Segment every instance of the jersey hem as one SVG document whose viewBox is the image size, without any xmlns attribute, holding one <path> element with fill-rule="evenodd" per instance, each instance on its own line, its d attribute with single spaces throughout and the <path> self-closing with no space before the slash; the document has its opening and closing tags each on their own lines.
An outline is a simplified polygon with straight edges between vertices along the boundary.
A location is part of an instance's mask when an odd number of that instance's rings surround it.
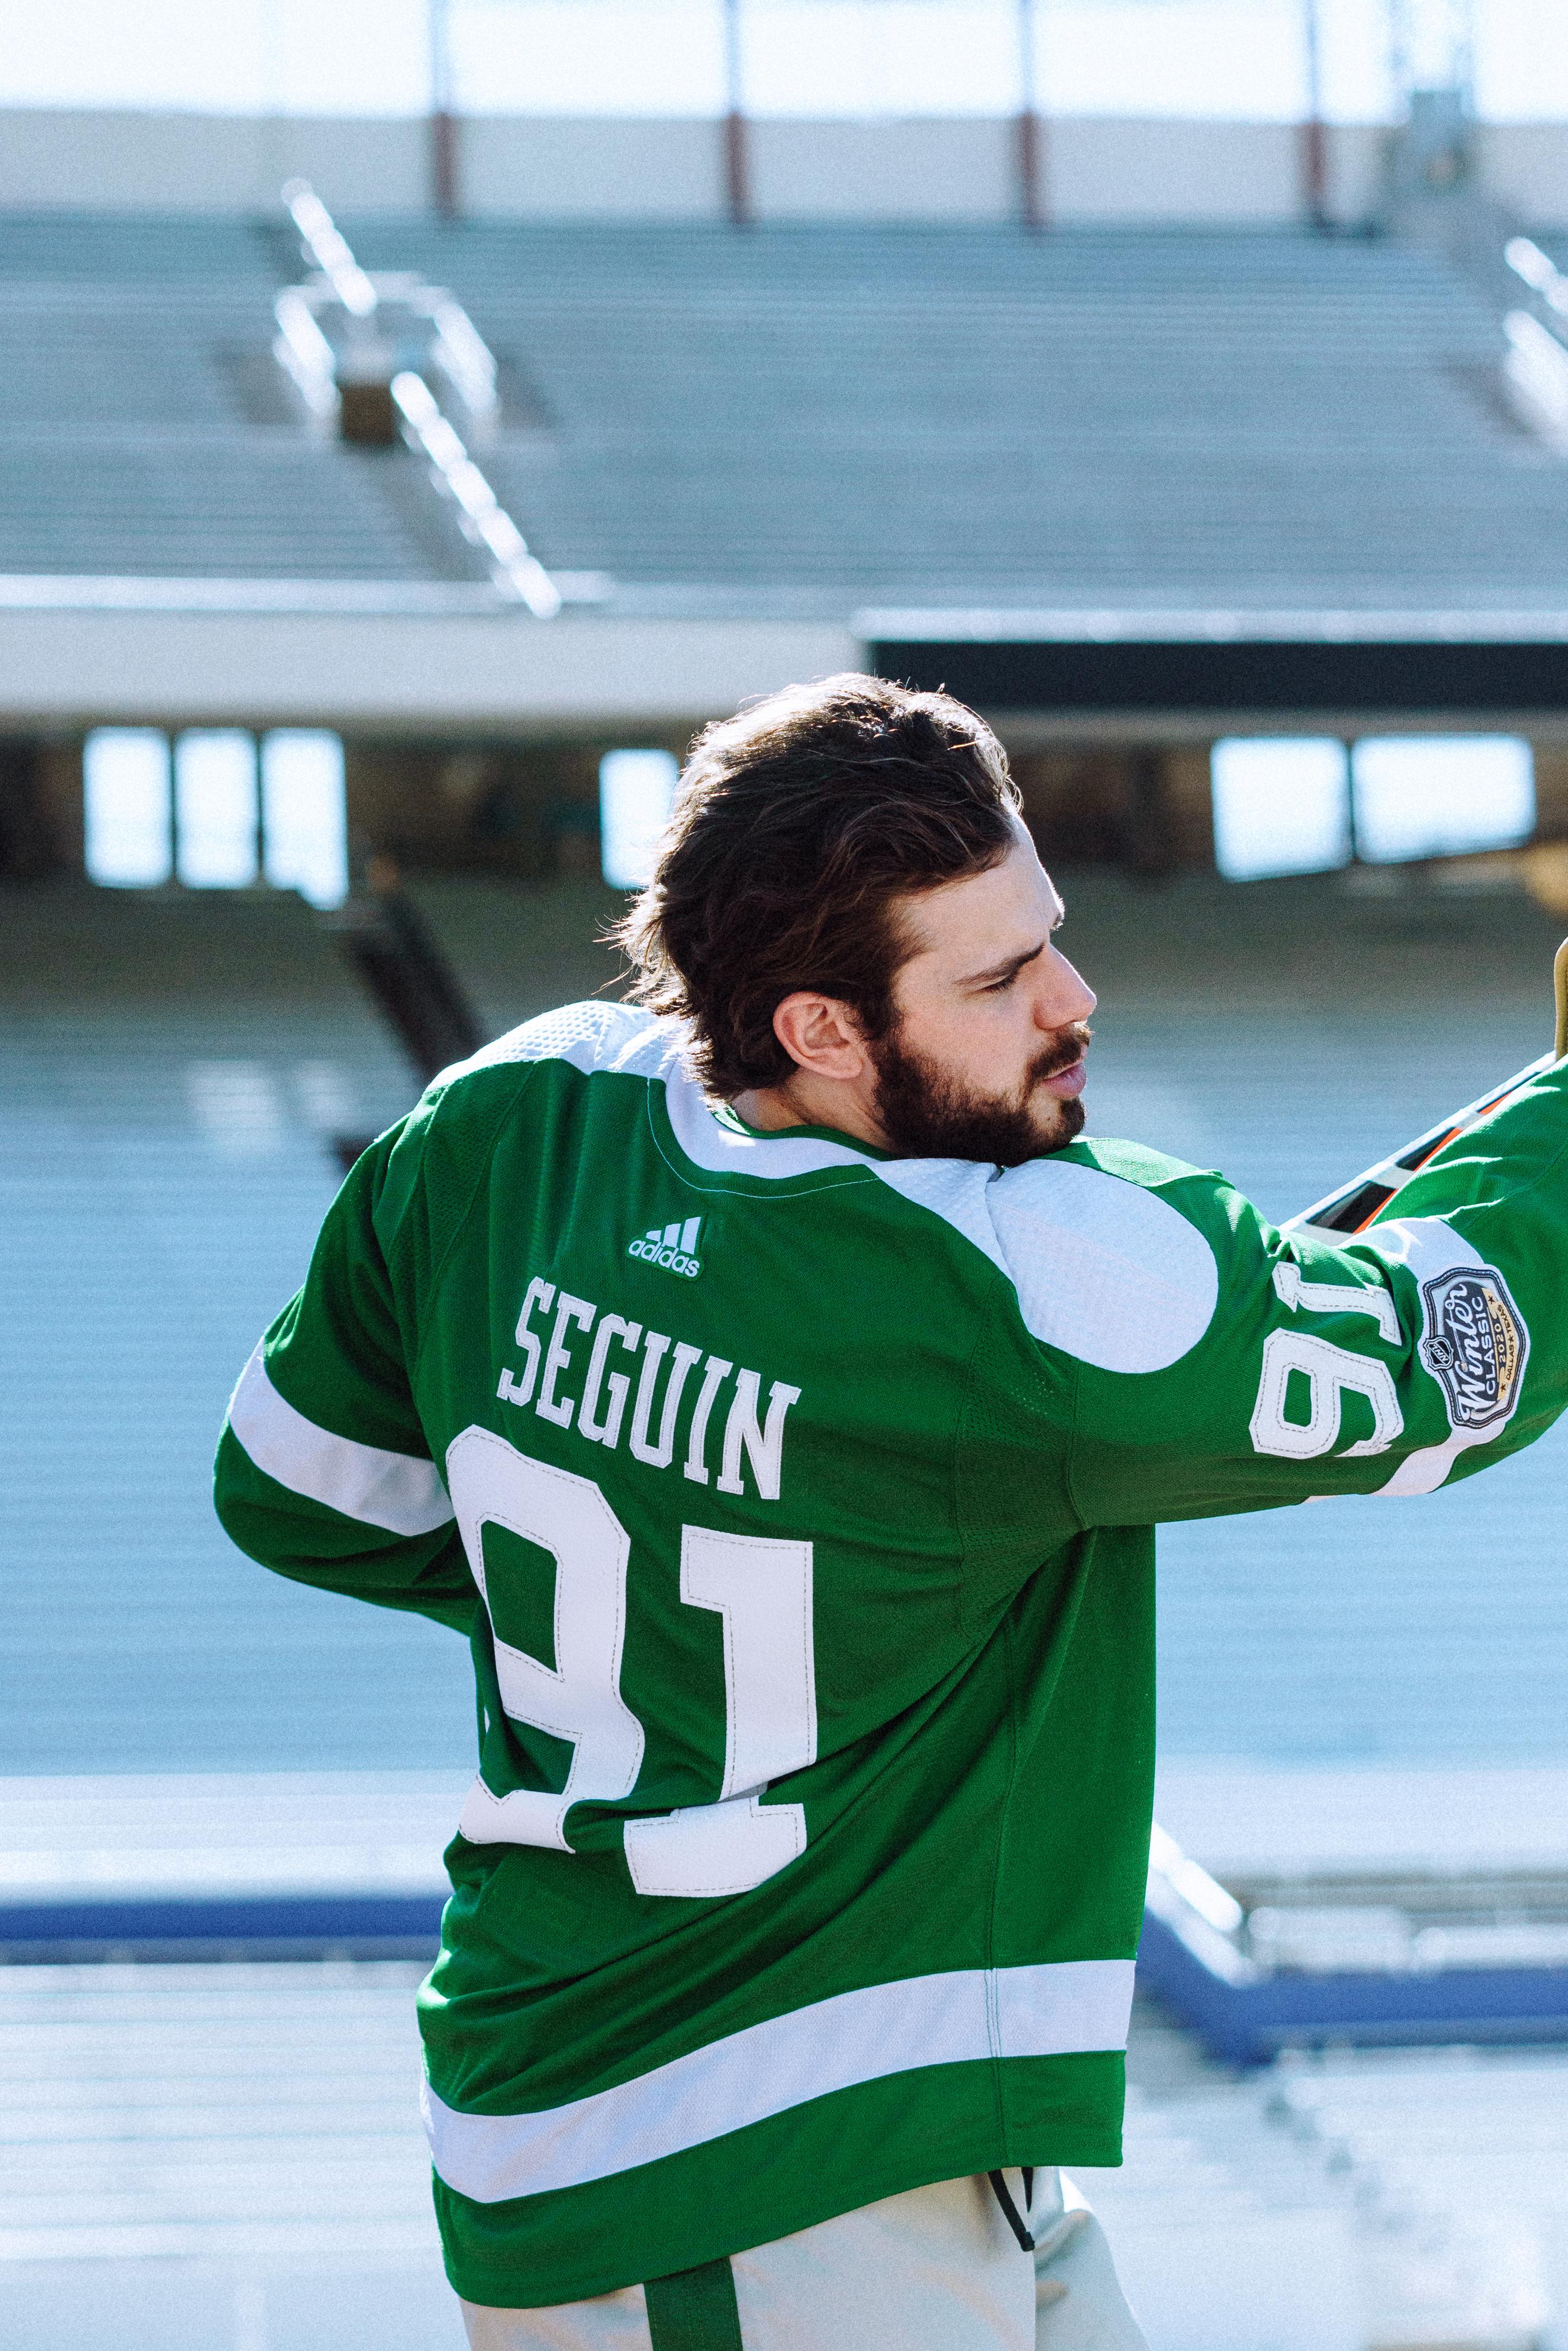
<svg viewBox="0 0 1568 2351">
<path fill-rule="evenodd" d="M 575 2188 L 486 2206 L 460 2196 L 435 2175 L 434 2191 L 447 2278 L 461 2298 L 483 2307 L 539 2308 L 584 2300 L 777 2241 L 888 2197 L 937 2182 L 1019 2165 L 1119 2167 L 1124 2056 L 1118 2051 L 1005 2062 L 1000 2101 L 991 2064 L 941 2065 L 839 2092 L 663 2160 Z"/>
</svg>

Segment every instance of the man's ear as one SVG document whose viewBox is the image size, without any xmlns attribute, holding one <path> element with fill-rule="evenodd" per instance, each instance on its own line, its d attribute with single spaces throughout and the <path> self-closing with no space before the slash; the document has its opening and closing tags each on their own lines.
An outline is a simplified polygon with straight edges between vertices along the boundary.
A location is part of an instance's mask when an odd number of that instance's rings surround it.
<svg viewBox="0 0 1568 2351">
<path fill-rule="evenodd" d="M 812 991 L 800 990 L 785 997 L 774 1010 L 773 1026 L 776 1036 L 798 1067 L 819 1077 L 852 1084 L 866 1075 L 872 1062 L 855 1015 L 843 1001 Z"/>
</svg>

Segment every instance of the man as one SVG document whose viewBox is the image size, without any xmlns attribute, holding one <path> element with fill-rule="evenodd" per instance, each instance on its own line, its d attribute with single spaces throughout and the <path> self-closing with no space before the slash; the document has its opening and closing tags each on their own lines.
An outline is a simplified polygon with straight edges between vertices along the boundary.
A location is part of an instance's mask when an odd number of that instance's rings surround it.
<svg viewBox="0 0 1568 2351">
<path fill-rule="evenodd" d="M 1062 907 L 1035 856 L 995 737 L 951 700 L 851 675 L 781 694 L 698 738 L 654 881 L 623 925 L 640 1006 L 581 1005 L 528 1024 L 447 1076 L 357 1165 L 327 1221 L 307 1281 L 241 1377 L 218 1461 L 219 1510 L 241 1547 L 286 1575 L 442 1620 L 471 1635 L 479 1690 L 480 1772 L 456 1826 L 442 1954 L 421 1997 L 435 2193 L 448 2264 L 476 2350 L 1129 2351 L 1140 2339 L 1093 2222 L 1059 2168 L 1119 2161 L 1124 2042 L 1147 1860 L 1153 1769 L 1153 1525 L 1356 1491 L 1424 1492 L 1538 1436 L 1565 1401 L 1563 1069 L 1534 1082 L 1401 1190 L 1397 1216 L 1338 1248 L 1276 1233 L 1224 1183 L 1133 1145 L 1081 1140 L 1090 991 L 1054 944 Z M 1458 1270 L 1481 1268 L 1495 1390 L 1483 1415 L 1444 1362 L 1439 1320 Z"/>
</svg>

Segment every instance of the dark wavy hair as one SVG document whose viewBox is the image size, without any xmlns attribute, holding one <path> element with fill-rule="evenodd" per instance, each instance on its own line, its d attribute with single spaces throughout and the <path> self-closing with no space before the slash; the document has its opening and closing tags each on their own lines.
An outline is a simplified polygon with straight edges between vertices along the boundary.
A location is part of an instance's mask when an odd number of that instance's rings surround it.
<svg viewBox="0 0 1568 2351">
<path fill-rule="evenodd" d="M 996 865 L 1010 848 L 1019 800 L 1000 743 L 983 720 L 952 698 L 851 673 L 808 684 L 793 685 L 706 728 L 695 740 L 681 779 L 655 876 L 612 935 L 635 967 L 632 995 L 655 1011 L 688 1020 L 695 1074 L 720 1097 L 780 1082 L 794 1066 L 771 1025 L 777 1005 L 795 989 L 814 989 L 845 1001 L 873 1042 L 894 1027 L 893 981 L 912 948 L 898 920 L 896 901 Z"/>
</svg>

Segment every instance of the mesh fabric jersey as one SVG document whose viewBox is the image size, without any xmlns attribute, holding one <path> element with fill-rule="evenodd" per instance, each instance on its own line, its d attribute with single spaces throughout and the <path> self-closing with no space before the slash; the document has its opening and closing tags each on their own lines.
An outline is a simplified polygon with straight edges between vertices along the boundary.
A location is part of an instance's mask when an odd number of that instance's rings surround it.
<svg viewBox="0 0 1568 2351">
<path fill-rule="evenodd" d="M 1084 1142 L 1019 1169 L 888 1157 L 823 1129 L 754 1134 L 685 1076 L 678 1030 L 628 1008 L 595 1004 L 536 1019 L 444 1078 L 349 1176 L 307 1278 L 242 1375 L 218 1457 L 218 1509 L 240 1547 L 287 1576 L 444 1621 L 473 1644 L 480 1769 L 453 1839 L 442 1954 L 421 1996 L 436 2199 L 452 2283 L 472 2303 L 560 2304 L 686 2269 L 921 2183 L 1010 2166 L 1118 2161 L 1126 2030 L 1147 1860 L 1154 1771 L 1154 1525 L 1357 1491 L 1418 1496 L 1528 1442 L 1568 1401 L 1568 1071 L 1549 1071 L 1432 1161 L 1382 1221 L 1343 1247 L 1275 1231 L 1222 1180 L 1128 1144 Z"/>
</svg>

